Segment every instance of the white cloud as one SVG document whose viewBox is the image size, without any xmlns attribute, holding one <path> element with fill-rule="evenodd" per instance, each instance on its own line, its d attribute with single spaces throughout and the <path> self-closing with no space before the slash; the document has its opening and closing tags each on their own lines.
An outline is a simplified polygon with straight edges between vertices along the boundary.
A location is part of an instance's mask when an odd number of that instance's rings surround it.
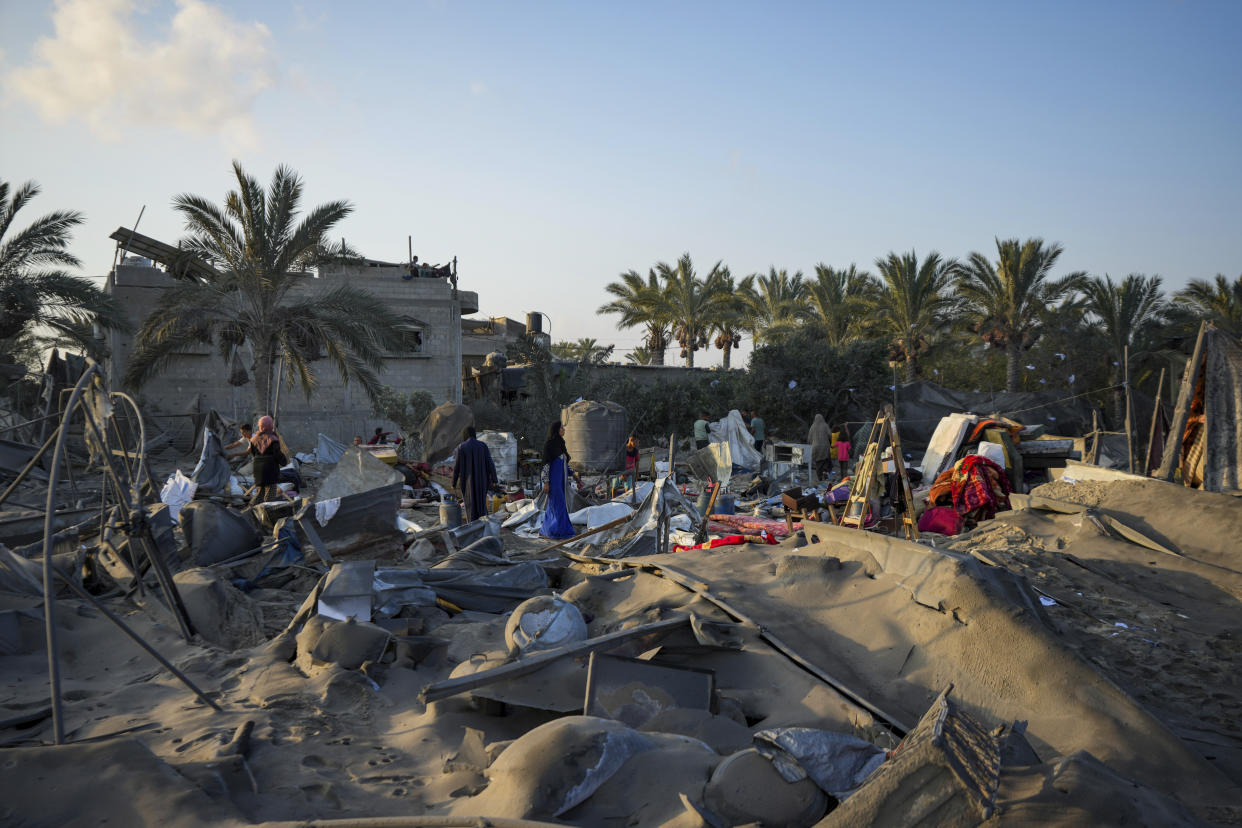
<svg viewBox="0 0 1242 828">
<path fill-rule="evenodd" d="M 9 91 L 33 104 L 42 119 L 57 124 L 79 119 L 101 138 L 119 139 L 126 124 L 170 126 L 191 133 L 220 135 L 237 144 L 254 144 L 255 132 L 251 111 L 258 95 L 274 84 L 276 75 L 269 29 L 261 23 L 236 21 L 218 6 L 203 0 L 180 0 L 166 30 L 153 40 L 139 39 L 135 0 L 58 0 L 52 17 L 56 35 L 39 39 L 33 47 L 31 63 L 11 71 L 5 81 Z"/>
</svg>

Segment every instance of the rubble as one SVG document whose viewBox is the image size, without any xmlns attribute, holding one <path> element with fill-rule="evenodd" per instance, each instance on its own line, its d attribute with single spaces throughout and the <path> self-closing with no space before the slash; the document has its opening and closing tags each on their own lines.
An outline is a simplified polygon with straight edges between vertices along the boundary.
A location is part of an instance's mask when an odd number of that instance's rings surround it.
<svg viewBox="0 0 1242 828">
<path fill-rule="evenodd" d="M 10 758 L 0 782 L 5 821 L 73 821 L 67 806 L 21 795 L 32 788 L 91 803 L 91 813 L 128 824 L 269 823 L 383 817 L 669 826 L 914 824 L 1107 823 L 1144 819 L 1171 825 L 1242 819 L 1242 691 L 1238 690 L 1237 600 L 1242 600 L 1242 563 L 1225 539 L 1242 535 L 1237 499 L 1148 480 L 1045 482 L 1018 493 L 992 517 L 964 511 L 962 532 L 901 540 L 890 488 L 866 494 L 870 531 L 834 524 L 853 486 L 814 480 L 789 443 L 775 470 L 754 452 L 748 467 L 739 416 L 713 425 L 713 444 L 620 495 L 607 479 L 575 515 L 579 535 L 554 544 L 527 530 L 540 511 L 539 498 L 458 527 L 441 518 L 440 504 L 402 495 L 405 477 L 367 452 L 344 448 L 333 470 L 310 468 L 296 499 L 244 508 L 225 491 L 202 492 L 181 506 L 178 524 L 122 463 L 95 467 L 110 475 L 87 523 L 26 549 L 0 548 L 0 741 Z M 1015 456 L 1050 457 L 1064 446 L 1009 452 L 1008 427 L 950 417 L 931 438 L 916 501 L 965 456 L 992 457 L 1010 479 Z M 49 709 L 44 616 L 51 620 L 59 677 Z M 323 436 L 314 462 L 321 465 L 337 448 Z"/>
</svg>

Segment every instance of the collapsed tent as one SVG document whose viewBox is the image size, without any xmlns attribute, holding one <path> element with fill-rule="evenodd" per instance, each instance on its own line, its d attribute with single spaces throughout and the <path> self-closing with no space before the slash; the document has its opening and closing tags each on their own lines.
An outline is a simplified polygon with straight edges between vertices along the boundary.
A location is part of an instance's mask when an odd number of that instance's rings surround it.
<svg viewBox="0 0 1242 828">
<path fill-rule="evenodd" d="M 1173 420 L 1167 440 L 1158 476 L 1165 480 L 1172 480 L 1175 467 L 1180 470 L 1185 485 L 1210 491 L 1238 490 L 1240 483 L 1239 470 L 1242 465 L 1242 347 L 1237 340 L 1205 321 L 1201 327 L 1193 354 L 1185 369 Z"/>
</svg>

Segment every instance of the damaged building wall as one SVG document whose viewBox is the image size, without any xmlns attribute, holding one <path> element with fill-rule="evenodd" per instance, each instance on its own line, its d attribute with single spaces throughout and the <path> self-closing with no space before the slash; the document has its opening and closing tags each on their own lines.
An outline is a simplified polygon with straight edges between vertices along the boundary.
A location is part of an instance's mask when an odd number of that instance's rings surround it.
<svg viewBox="0 0 1242 828">
<path fill-rule="evenodd" d="M 461 314 L 477 312 L 477 293 L 454 290 L 447 279 L 431 278 L 406 279 L 409 270 L 403 266 L 365 265 L 322 267 L 318 277 L 307 276 L 306 287 L 295 292 L 309 292 L 333 281 L 344 281 L 385 301 L 394 310 L 421 322 L 422 344 L 418 353 L 390 354 L 379 380 L 403 393 L 421 389 L 431 394 L 436 402 L 461 401 Z M 180 355 L 170 367 L 140 390 L 141 401 L 164 429 L 192 437 L 185 414 L 215 409 L 230 417 L 244 419 L 254 415 L 254 385 L 230 386 L 228 366 L 211 346 L 199 346 Z M 321 360 L 313 365 L 319 384 L 309 401 L 300 386 L 282 388 L 278 413 L 280 430 L 292 446 L 313 446 L 319 431 L 346 442 L 356 434 L 369 435 L 378 422 L 365 391 L 356 383 L 344 384 L 334 364 Z M 162 292 L 174 282 L 158 267 L 122 263 L 107 277 L 105 289 L 117 297 L 137 327 L 152 311 Z M 107 366 L 109 384 L 119 388 L 133 344 L 134 333 L 111 332 L 108 343 L 112 353 Z M 250 371 L 253 358 L 247 350 L 240 355 L 242 364 Z"/>
</svg>

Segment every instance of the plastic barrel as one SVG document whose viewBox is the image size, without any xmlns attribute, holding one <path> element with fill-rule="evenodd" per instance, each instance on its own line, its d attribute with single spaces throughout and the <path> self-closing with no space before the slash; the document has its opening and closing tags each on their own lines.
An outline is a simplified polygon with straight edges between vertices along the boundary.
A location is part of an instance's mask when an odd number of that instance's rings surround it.
<svg viewBox="0 0 1242 828">
<path fill-rule="evenodd" d="M 729 515 L 734 514 L 735 506 L 735 496 L 731 494 L 725 494 L 723 493 L 718 496 L 717 501 L 713 510 L 714 514 L 724 514 Z"/>
<path fill-rule="evenodd" d="M 462 512 L 459 504 L 451 502 L 442 502 L 440 505 L 440 520 L 444 527 L 450 529 L 460 526 L 462 522 Z"/>
</svg>

